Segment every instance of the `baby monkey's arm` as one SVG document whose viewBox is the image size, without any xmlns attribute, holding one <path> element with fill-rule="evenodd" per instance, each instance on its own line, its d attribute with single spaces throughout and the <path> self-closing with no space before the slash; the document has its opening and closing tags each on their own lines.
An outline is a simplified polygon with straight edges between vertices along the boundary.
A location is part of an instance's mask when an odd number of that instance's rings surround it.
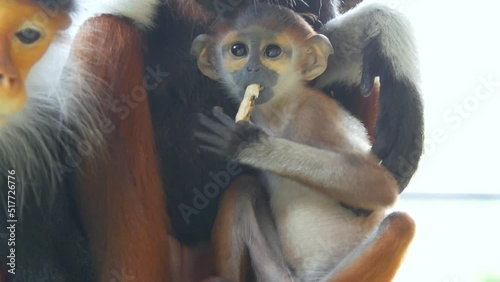
<svg viewBox="0 0 500 282">
<path fill-rule="evenodd" d="M 223 113 L 219 107 L 213 110 L 214 120 L 203 115 L 199 118 L 204 129 L 195 133 L 201 144 L 201 148 L 212 152 L 234 161 L 292 179 L 340 201 L 350 205 L 370 210 L 377 209 L 391 205 L 398 195 L 397 184 L 390 174 L 372 158 L 359 154 L 320 149 L 281 138 L 270 136 L 257 126 L 245 121 L 235 123 L 233 119 Z"/>
</svg>

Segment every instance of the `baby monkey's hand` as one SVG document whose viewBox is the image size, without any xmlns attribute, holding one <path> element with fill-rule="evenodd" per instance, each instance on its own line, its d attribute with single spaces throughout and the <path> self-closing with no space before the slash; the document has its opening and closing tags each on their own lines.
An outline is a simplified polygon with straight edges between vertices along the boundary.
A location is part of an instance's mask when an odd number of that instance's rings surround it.
<svg viewBox="0 0 500 282">
<path fill-rule="evenodd" d="M 195 137 L 198 141 L 202 150 L 214 153 L 230 161 L 237 161 L 239 153 L 243 150 L 251 146 L 268 136 L 263 130 L 254 124 L 248 121 L 241 121 L 235 122 L 234 119 L 225 114 L 221 107 L 214 107 L 212 114 L 213 117 L 209 117 L 203 114 L 199 114 L 199 118 L 201 126 L 195 132 Z"/>
</svg>

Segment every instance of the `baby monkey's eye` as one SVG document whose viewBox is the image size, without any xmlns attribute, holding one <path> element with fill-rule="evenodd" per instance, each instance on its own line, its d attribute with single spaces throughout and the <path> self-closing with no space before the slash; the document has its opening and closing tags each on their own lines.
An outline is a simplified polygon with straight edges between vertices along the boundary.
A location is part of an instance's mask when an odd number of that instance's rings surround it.
<svg viewBox="0 0 500 282">
<path fill-rule="evenodd" d="M 247 55 L 248 51 L 246 45 L 242 43 L 235 43 L 231 48 L 231 52 L 234 56 L 238 57 L 242 57 Z"/>
<path fill-rule="evenodd" d="M 271 58 L 275 58 L 279 56 L 282 52 L 282 50 L 278 45 L 270 44 L 272 45 L 268 45 L 265 50 L 264 53 L 265 56 Z"/>
<path fill-rule="evenodd" d="M 41 33 L 38 31 L 32 28 L 25 28 L 16 33 L 15 35 L 21 42 L 22 43 L 27 45 L 32 44 L 39 40 L 41 37 Z"/>
</svg>

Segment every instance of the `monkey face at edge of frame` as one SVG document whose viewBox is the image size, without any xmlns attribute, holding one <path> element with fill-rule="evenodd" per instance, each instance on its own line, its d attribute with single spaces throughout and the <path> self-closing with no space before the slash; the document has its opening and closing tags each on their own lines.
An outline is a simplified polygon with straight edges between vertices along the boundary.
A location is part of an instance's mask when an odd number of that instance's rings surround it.
<svg viewBox="0 0 500 282">
<path fill-rule="evenodd" d="M 0 126 L 5 123 L 6 119 L 22 109 L 27 101 L 27 96 L 24 83 L 32 67 L 45 53 L 57 32 L 68 27 L 71 22 L 69 16 L 62 12 L 52 15 L 46 14 L 41 7 L 30 0 L 20 0 L 16 1 L 0 0 Z"/>
</svg>

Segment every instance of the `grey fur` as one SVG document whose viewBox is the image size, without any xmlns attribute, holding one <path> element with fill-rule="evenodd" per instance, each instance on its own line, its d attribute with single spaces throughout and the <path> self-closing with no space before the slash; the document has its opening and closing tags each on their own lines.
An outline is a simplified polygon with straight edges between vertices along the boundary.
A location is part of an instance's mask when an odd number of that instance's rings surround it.
<svg viewBox="0 0 500 282">
<path fill-rule="evenodd" d="M 319 32 L 327 36 L 330 40 L 335 51 L 328 68 L 318 80 L 315 86 L 321 89 L 333 83 L 341 83 L 351 86 L 360 86 L 363 67 L 363 58 L 367 44 L 374 40 L 378 42 L 383 56 L 390 59 L 391 67 L 397 79 L 418 84 L 419 80 L 419 67 L 415 41 L 411 27 L 406 17 L 397 11 L 380 4 L 363 2 L 350 11 L 328 22 Z"/>
</svg>

